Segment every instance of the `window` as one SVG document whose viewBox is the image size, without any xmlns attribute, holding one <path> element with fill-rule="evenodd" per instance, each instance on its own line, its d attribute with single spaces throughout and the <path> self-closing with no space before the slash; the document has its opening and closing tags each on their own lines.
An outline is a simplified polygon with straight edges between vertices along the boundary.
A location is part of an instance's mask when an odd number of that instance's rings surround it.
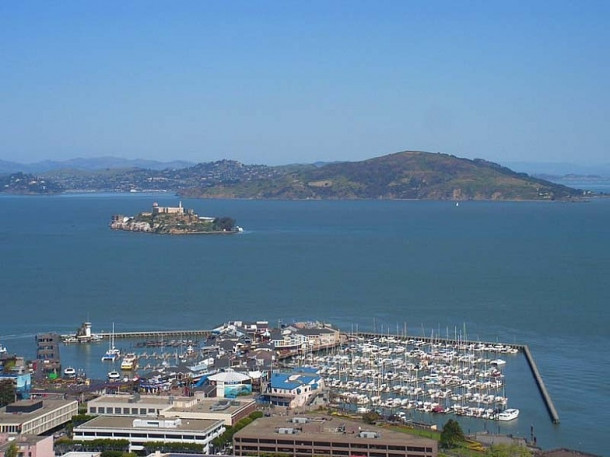
<svg viewBox="0 0 610 457">
<path fill-rule="evenodd" d="M 90 407 L 90 413 L 92 414 L 96 414 L 97 410 L 96 407 Z"/>
</svg>

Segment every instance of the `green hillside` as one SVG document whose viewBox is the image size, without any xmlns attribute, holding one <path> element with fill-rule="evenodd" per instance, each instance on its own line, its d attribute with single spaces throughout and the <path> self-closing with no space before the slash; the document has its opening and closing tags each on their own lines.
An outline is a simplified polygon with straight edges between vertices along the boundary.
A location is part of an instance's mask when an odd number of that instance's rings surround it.
<svg viewBox="0 0 610 457">
<path fill-rule="evenodd" d="M 287 168 L 284 173 L 276 173 L 272 179 L 239 180 L 205 187 L 198 187 L 181 190 L 182 195 L 191 197 L 214 198 L 295 199 L 420 199 L 443 200 L 561 200 L 577 198 L 583 195 L 581 191 L 529 176 L 481 159 L 469 160 L 446 154 L 408 151 L 393 154 L 358 162 L 331 163 L 320 167 Z"/>
</svg>

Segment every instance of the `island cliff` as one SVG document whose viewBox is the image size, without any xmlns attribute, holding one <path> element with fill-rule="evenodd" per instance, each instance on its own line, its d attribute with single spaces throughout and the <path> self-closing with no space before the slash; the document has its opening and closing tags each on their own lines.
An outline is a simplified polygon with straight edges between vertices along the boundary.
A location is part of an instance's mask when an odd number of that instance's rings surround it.
<svg viewBox="0 0 610 457">
<path fill-rule="evenodd" d="M 109 227 L 114 230 L 119 230 L 152 233 L 180 235 L 185 234 L 231 234 L 241 232 L 241 228 L 235 225 L 235 220 L 228 217 L 208 217 L 200 216 L 191 209 L 184 209 L 181 203 L 176 207 L 162 207 L 154 203 L 151 212 L 142 212 L 135 216 L 114 215 Z"/>
</svg>

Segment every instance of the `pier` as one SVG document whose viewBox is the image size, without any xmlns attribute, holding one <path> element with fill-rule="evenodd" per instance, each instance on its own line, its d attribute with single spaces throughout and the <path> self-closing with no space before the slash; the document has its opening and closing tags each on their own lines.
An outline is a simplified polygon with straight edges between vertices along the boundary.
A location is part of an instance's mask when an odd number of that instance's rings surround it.
<svg viewBox="0 0 610 457">
<path fill-rule="evenodd" d="M 543 381 L 533 357 L 527 345 L 524 345 L 522 348 L 529 365 L 533 374 L 534 378 L 542 396 L 548 411 L 554 424 L 559 424 L 560 422 L 559 417 L 551 398 L 549 394 Z"/>
<path fill-rule="evenodd" d="M 151 338 L 160 339 L 171 338 L 208 337 L 213 333 L 212 330 L 176 330 L 172 331 L 143 331 L 121 332 L 114 332 L 114 339 L 134 339 Z M 112 332 L 102 332 L 98 334 L 102 339 L 107 339 L 112 336 Z"/>
</svg>

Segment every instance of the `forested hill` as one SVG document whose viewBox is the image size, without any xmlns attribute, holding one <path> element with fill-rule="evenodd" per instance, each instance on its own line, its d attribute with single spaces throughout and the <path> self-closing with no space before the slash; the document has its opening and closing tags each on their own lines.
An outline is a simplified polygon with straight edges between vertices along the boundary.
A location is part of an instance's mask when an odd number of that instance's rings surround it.
<svg viewBox="0 0 610 457">
<path fill-rule="evenodd" d="M 180 190 L 181 195 L 191 197 L 214 198 L 296 199 L 418 199 L 441 200 L 561 200 L 582 197 L 582 191 L 531 177 L 523 173 L 517 173 L 505 167 L 481 159 L 469 160 L 446 154 L 406 151 L 361 161 L 332 163 L 318 167 L 314 166 L 286 168 L 280 173 L 278 169 L 270 178 L 236 180 Z"/>
</svg>

